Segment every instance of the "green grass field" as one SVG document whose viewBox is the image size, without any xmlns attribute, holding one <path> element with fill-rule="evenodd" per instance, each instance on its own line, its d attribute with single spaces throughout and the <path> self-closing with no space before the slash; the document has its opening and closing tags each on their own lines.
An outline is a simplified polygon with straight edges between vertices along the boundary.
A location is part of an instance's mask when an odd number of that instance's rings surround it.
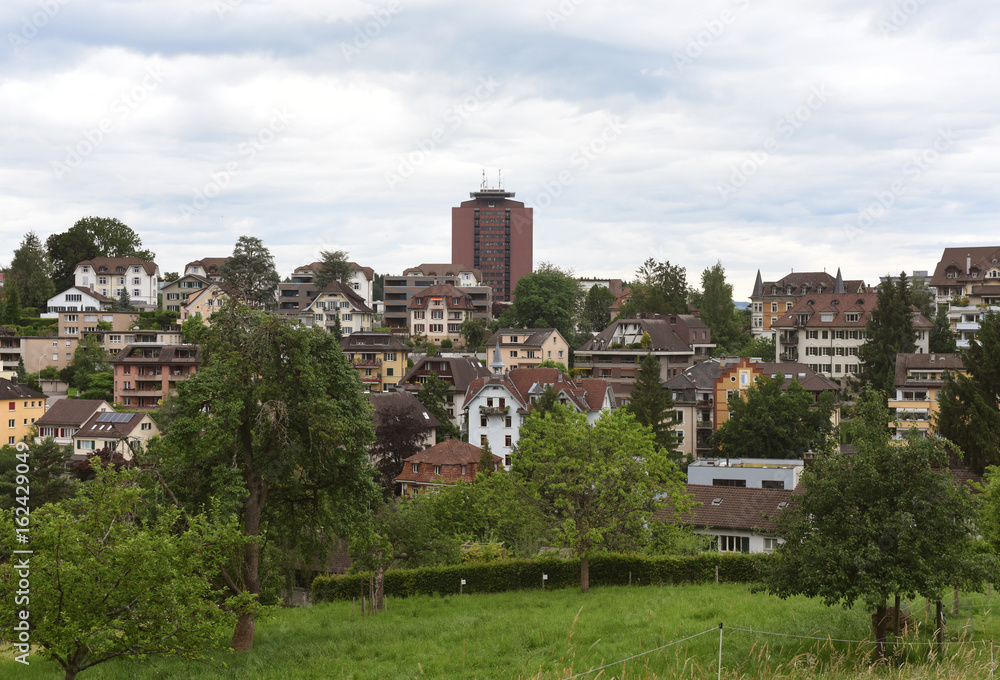
<svg viewBox="0 0 1000 680">
<path fill-rule="evenodd" d="M 744 585 L 703 585 L 677 587 L 600 587 L 585 595 L 574 590 L 519 592 L 494 595 L 419 597 L 389 601 L 387 613 L 365 618 L 349 603 L 332 603 L 276 612 L 272 619 L 258 625 L 254 651 L 246 654 L 217 653 L 215 665 L 181 663 L 170 659 L 105 664 L 86 671 L 79 677 L 93 680 L 163 678 L 316 679 L 325 678 L 385 679 L 396 678 L 565 678 L 702 632 L 698 637 L 582 677 L 587 678 L 717 678 L 720 634 L 717 626 L 722 621 L 723 678 L 804 678 L 851 679 L 864 677 L 907 678 L 991 678 L 989 638 L 1000 631 L 1000 596 L 969 595 L 959 616 L 948 619 L 950 643 L 942 658 L 928 658 L 928 646 L 911 648 L 907 655 L 914 665 L 899 670 L 900 656 L 891 667 L 871 670 L 867 661 L 872 645 L 774 636 L 742 629 L 838 640 L 865 640 L 869 638 L 870 615 L 862 609 L 827 608 L 817 601 L 799 598 L 784 601 L 766 595 L 752 595 Z M 0 662 L 0 678 L 61 678 L 59 666 L 34 657 L 29 668 L 7 660 Z M 913 614 L 919 630 L 907 640 L 928 640 L 931 624 L 924 625 L 922 605 Z M 985 645 L 959 643 L 986 639 Z"/>
</svg>

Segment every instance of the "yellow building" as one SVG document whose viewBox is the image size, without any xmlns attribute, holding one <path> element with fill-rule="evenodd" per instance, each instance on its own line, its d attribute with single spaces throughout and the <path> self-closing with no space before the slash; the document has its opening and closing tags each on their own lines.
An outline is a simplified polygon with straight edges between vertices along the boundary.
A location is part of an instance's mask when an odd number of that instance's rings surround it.
<svg viewBox="0 0 1000 680">
<path fill-rule="evenodd" d="M 46 395 L 6 379 L 0 378 L 0 406 L 6 415 L 6 425 L 3 429 L 3 439 L 2 444 L 13 445 L 27 437 L 33 435 L 33 426 L 36 420 L 45 414 Z"/>
<path fill-rule="evenodd" d="M 898 439 L 904 439 L 910 429 L 917 429 L 924 437 L 934 433 L 933 420 L 938 410 L 938 392 L 944 385 L 949 373 L 964 373 L 965 370 L 959 355 L 942 353 L 932 354 L 905 354 L 897 354 L 894 383 L 896 388 L 895 399 L 890 399 L 888 405 L 895 415 L 895 420 L 889 424 Z"/>
<path fill-rule="evenodd" d="M 357 293 L 348 286 L 340 282 L 333 282 L 316 295 L 315 299 L 305 308 L 304 313 L 313 315 L 313 325 L 324 328 L 328 333 L 333 331 L 339 318 L 342 335 L 346 337 L 354 333 L 371 331 L 373 327 L 374 312 Z"/>
<path fill-rule="evenodd" d="M 344 336 L 340 343 L 340 347 L 359 374 L 368 391 L 377 392 L 386 391 L 390 385 L 396 385 L 406 374 L 410 348 L 389 332 L 362 332 Z"/>
<path fill-rule="evenodd" d="M 211 283 L 202 289 L 188 294 L 180 308 L 180 315 L 177 321 L 178 325 L 200 313 L 203 325 L 210 325 L 209 319 L 213 313 L 218 312 L 229 297 L 218 283 Z"/>
</svg>

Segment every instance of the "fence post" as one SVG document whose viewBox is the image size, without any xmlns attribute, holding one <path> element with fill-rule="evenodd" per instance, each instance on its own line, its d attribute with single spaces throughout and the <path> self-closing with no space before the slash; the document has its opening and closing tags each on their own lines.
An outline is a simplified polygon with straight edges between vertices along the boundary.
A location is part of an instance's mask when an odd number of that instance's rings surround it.
<svg viewBox="0 0 1000 680">
<path fill-rule="evenodd" d="M 719 564 L 715 565 L 715 584 L 718 585 L 719 583 Z"/>
<path fill-rule="evenodd" d="M 941 600 L 937 600 L 936 605 L 936 635 L 938 651 L 942 651 L 943 644 L 944 622 L 944 614 L 943 603 Z"/>
<path fill-rule="evenodd" d="M 959 591 L 959 587 L 956 585 L 954 588 L 954 594 L 953 615 L 959 615 L 960 609 Z"/>
<path fill-rule="evenodd" d="M 723 634 L 723 624 L 724 623 L 720 622 L 719 627 L 719 634 L 720 632 L 719 641 L 718 666 L 718 679 L 721 680 L 722 662 L 722 656 Z"/>
</svg>

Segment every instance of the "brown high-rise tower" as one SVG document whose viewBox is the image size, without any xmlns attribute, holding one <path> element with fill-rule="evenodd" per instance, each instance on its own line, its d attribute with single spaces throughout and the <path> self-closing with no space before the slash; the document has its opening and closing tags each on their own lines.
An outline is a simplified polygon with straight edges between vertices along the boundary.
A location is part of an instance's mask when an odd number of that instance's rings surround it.
<svg viewBox="0 0 1000 680">
<path fill-rule="evenodd" d="M 452 208 L 452 263 L 465 265 L 481 270 L 484 284 L 493 288 L 493 301 L 511 301 L 518 278 L 532 272 L 533 208 L 525 208 L 523 203 L 511 200 L 515 194 L 501 189 L 483 189 L 469 194 L 472 200 L 463 202 L 457 207 Z"/>
</svg>

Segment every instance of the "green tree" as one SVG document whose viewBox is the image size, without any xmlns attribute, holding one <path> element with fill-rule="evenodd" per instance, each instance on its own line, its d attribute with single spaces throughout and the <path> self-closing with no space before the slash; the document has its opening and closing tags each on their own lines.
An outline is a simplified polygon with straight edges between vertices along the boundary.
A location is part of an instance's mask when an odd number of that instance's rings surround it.
<svg viewBox="0 0 1000 680">
<path fill-rule="evenodd" d="M 765 362 L 775 362 L 775 342 L 774 337 L 760 336 L 750 339 L 740 350 L 737 356 L 751 358 L 758 358 Z"/>
<path fill-rule="evenodd" d="M 405 459 L 421 451 L 427 427 L 423 418 L 418 416 L 409 408 L 396 401 L 390 395 L 385 395 L 383 404 L 374 412 L 375 440 L 368 452 L 378 474 L 378 481 L 387 497 L 392 496 L 396 488 L 395 479 L 402 473 Z"/>
<path fill-rule="evenodd" d="M 467 319 L 460 325 L 459 330 L 460 334 L 464 341 L 464 348 L 473 352 L 483 345 L 486 331 L 486 324 L 484 320 L 480 318 L 473 317 Z"/>
<path fill-rule="evenodd" d="M 630 300 L 622 306 L 621 316 L 640 313 L 675 314 L 688 314 L 686 270 L 678 265 L 671 265 L 669 261 L 659 262 L 649 257 L 637 272 L 636 279 L 630 287 Z"/>
<path fill-rule="evenodd" d="M 84 386 L 80 388 L 79 397 L 83 399 L 102 400 L 112 403 L 114 400 L 114 376 L 112 372 L 108 371 L 88 374 Z"/>
<path fill-rule="evenodd" d="M 980 475 L 989 465 L 1000 465 L 1000 373 L 1000 314 L 988 313 L 983 316 L 976 336 L 962 353 L 962 360 L 967 373 L 949 375 L 944 386 L 938 393 L 939 410 L 937 416 L 936 428 L 940 434 L 958 446 L 963 453 L 966 463 Z"/>
<path fill-rule="evenodd" d="M 808 450 L 821 451 L 829 447 L 833 428 L 831 417 L 835 408 L 835 394 L 831 391 L 823 392 L 818 403 L 795 379 L 783 390 L 784 376 L 780 374 L 773 378 L 765 375 L 758 376 L 751 388 L 732 394 L 729 400 L 729 419 L 720 425 L 713 436 L 713 442 L 727 457 L 746 458 L 770 458 L 774 459 L 799 458 Z"/>
<path fill-rule="evenodd" d="M 28 232 L 14 253 L 12 262 L 6 270 L 4 288 L 11 287 L 17 292 L 19 302 L 25 306 L 37 308 L 44 311 L 47 301 L 57 293 L 51 279 L 52 269 L 44 248 L 34 232 Z"/>
<path fill-rule="evenodd" d="M 448 393 L 448 384 L 441 380 L 437 373 L 432 371 L 416 396 L 421 403 L 428 411 L 441 425 L 436 432 L 436 444 L 448 438 L 461 439 L 461 434 L 457 427 L 453 425 L 446 408 Z"/>
<path fill-rule="evenodd" d="M 185 344 L 201 344 L 204 340 L 205 335 L 208 329 L 203 320 L 200 312 L 197 312 L 184 321 L 181 325 L 182 336 Z"/>
<path fill-rule="evenodd" d="M 947 309 L 944 305 L 938 312 L 935 318 L 934 323 L 929 336 L 929 353 L 955 353 L 957 350 L 957 344 L 954 333 L 952 332 L 947 315 Z"/>
<path fill-rule="evenodd" d="M 575 346 L 578 307 L 581 295 L 579 284 L 570 271 L 564 271 L 550 263 L 542 263 L 534 272 L 520 278 L 515 289 L 513 305 L 500 317 L 505 326 L 520 328 L 556 328 L 571 346 Z"/>
<path fill-rule="evenodd" d="M 23 384 L 27 382 L 27 374 L 23 356 L 18 356 L 18 363 L 15 372 L 16 379 L 19 383 Z"/>
<path fill-rule="evenodd" d="M 489 476 L 495 472 L 497 464 L 487 438 L 481 447 L 481 455 L 477 467 L 477 477 L 480 473 L 485 476 Z"/>
<path fill-rule="evenodd" d="M 876 307 L 871 313 L 866 326 L 866 342 L 857 350 L 860 363 L 859 381 L 861 385 L 887 393 L 894 391 L 896 357 L 898 353 L 912 353 L 916 351 L 916 333 L 913 323 L 908 279 L 903 271 L 897 282 L 890 277 L 879 286 Z"/>
<path fill-rule="evenodd" d="M 28 499 L 28 507 L 32 512 L 44 504 L 67 499 L 73 492 L 73 487 L 69 477 L 65 474 L 72 452 L 69 448 L 58 445 L 52 438 L 45 438 L 39 443 L 29 447 L 26 463 L 29 467 L 28 476 L 31 484 Z M 22 494 L 17 494 L 17 468 L 25 456 L 18 457 L 18 453 L 13 446 L 4 446 L 0 451 L 0 509 L 9 510 L 17 506 L 16 497 Z"/>
<path fill-rule="evenodd" d="M 660 379 L 661 362 L 654 354 L 648 353 L 641 359 L 637 376 L 629 396 L 628 411 L 634 415 L 637 422 L 652 431 L 657 444 L 674 459 L 679 455 L 676 449 L 676 434 L 673 428 L 675 417 L 671 392 L 665 389 Z"/>
<path fill-rule="evenodd" d="M 209 576 L 236 543 L 237 536 L 230 526 L 196 518 L 184 519 L 175 508 L 149 513 L 149 503 L 156 503 L 155 495 L 139 485 L 136 471 L 113 472 L 98 468 L 97 479 L 73 499 L 45 506 L 31 513 L 31 544 L 30 643 L 42 655 L 58 662 L 70 680 L 82 671 L 110 660 L 165 655 L 201 659 L 206 651 L 222 646 L 232 615 L 220 606 Z M 0 621 L 7 631 L 26 630 L 28 622 L 20 617 L 20 612 L 29 611 L 25 598 L 18 597 L 19 563 L 16 557 L 0 563 Z M 5 552 L 25 547 L 15 543 L 15 515 L 9 511 L 2 514 L 2 546 Z M 28 643 L 13 645 L 26 660 Z"/>
<path fill-rule="evenodd" d="M 536 366 L 536 368 L 555 368 L 565 375 L 569 376 L 570 372 L 564 363 L 551 359 L 545 359 Z"/>
<path fill-rule="evenodd" d="M 240 236 L 230 257 L 220 265 L 219 274 L 233 292 L 233 297 L 253 308 L 268 310 L 274 307 L 276 303 L 275 297 L 280 278 L 275 269 L 273 257 L 258 237 Z"/>
<path fill-rule="evenodd" d="M 322 291 L 331 283 L 338 281 L 346 284 L 352 273 L 351 267 L 347 259 L 348 253 L 342 250 L 321 250 L 320 255 L 320 270 L 313 276 L 313 284 L 317 291 Z"/>
<path fill-rule="evenodd" d="M 581 323 L 581 330 L 585 333 L 598 333 L 602 331 L 610 324 L 611 318 L 610 306 L 616 301 L 616 296 L 607 287 L 595 285 L 588 290 L 584 300 Z"/>
<path fill-rule="evenodd" d="M 232 302 L 217 313 L 203 345 L 204 362 L 196 375 L 178 384 L 171 422 L 155 453 L 159 467 L 178 500 L 192 511 L 216 498 L 236 516 L 243 533 L 249 539 L 232 574 L 228 568 L 221 573 L 231 592 L 246 596 L 248 603 L 258 600 L 269 572 L 261 572 L 261 543 L 271 538 L 289 549 L 299 549 L 307 561 L 325 558 L 334 535 L 348 535 L 378 494 L 367 452 L 375 436 L 370 407 L 359 378 L 332 336 Z M 252 648 L 255 618 L 252 608 L 241 610 L 232 641 L 234 650 Z"/>
<path fill-rule="evenodd" d="M 16 326 L 20 323 L 21 314 L 20 303 L 20 296 L 16 288 L 10 286 L 1 289 L 4 293 L 5 303 L 2 310 L 2 320 L 0 320 L 0 325 L 10 326 L 12 328 Z"/>
<path fill-rule="evenodd" d="M 164 272 L 161 277 L 160 280 L 167 283 L 177 281 L 181 276 L 179 272 Z"/>
<path fill-rule="evenodd" d="M 515 481 L 531 499 L 536 510 L 551 521 L 556 534 L 581 557 L 581 592 L 589 591 L 589 557 L 593 551 L 614 541 L 620 546 L 621 537 L 647 525 L 654 512 L 668 502 L 676 509 L 684 507 L 687 501 L 681 473 L 656 444 L 652 430 L 638 424 L 632 414 L 623 409 L 604 413 L 593 427 L 588 425 L 586 416 L 560 404 L 544 415 L 534 411 L 522 427 L 512 469 Z"/>
<path fill-rule="evenodd" d="M 134 310 L 127 287 L 122 287 L 120 296 L 114 300 L 112 307 L 112 311 L 132 311 Z"/>
<path fill-rule="evenodd" d="M 846 456 L 834 450 L 820 457 L 803 474 L 801 499 L 774 517 L 785 542 L 777 549 L 763 574 L 767 590 L 784 598 L 796 594 L 822 598 L 827 605 L 841 604 L 849 609 L 859 599 L 877 612 L 873 620 L 880 655 L 884 652 L 887 601 L 896 595 L 940 599 L 942 591 L 953 586 L 980 588 L 985 574 L 973 551 L 976 530 L 972 501 L 967 488 L 959 486 L 948 472 L 944 441 L 912 435 L 904 443 L 892 442 L 886 424 L 890 417 L 883 395 L 865 393 L 851 426 L 855 454 Z"/>
<path fill-rule="evenodd" d="M 733 301 L 733 285 L 726 282 L 725 271 L 720 260 L 714 266 L 705 269 L 701 276 L 702 288 L 696 301 L 692 301 L 700 312 L 700 319 L 710 327 L 712 340 L 719 348 L 729 354 L 737 353 L 746 341 L 743 332 L 743 315 L 741 310 L 737 309 Z"/>
<path fill-rule="evenodd" d="M 54 269 L 54 278 L 59 292 L 74 285 L 75 269 L 79 262 L 101 256 L 112 257 L 135 257 L 148 262 L 155 261 L 155 254 L 143 248 L 140 237 L 129 227 L 116 218 L 85 217 L 79 220 L 66 232 L 51 235 L 46 241 L 46 247 Z"/>
<path fill-rule="evenodd" d="M 73 355 L 73 359 L 70 365 L 72 372 L 72 386 L 81 391 L 88 389 L 91 375 L 99 373 L 111 373 L 112 369 L 108 355 L 97 336 L 92 334 L 83 337 L 78 343 Z"/>
</svg>

